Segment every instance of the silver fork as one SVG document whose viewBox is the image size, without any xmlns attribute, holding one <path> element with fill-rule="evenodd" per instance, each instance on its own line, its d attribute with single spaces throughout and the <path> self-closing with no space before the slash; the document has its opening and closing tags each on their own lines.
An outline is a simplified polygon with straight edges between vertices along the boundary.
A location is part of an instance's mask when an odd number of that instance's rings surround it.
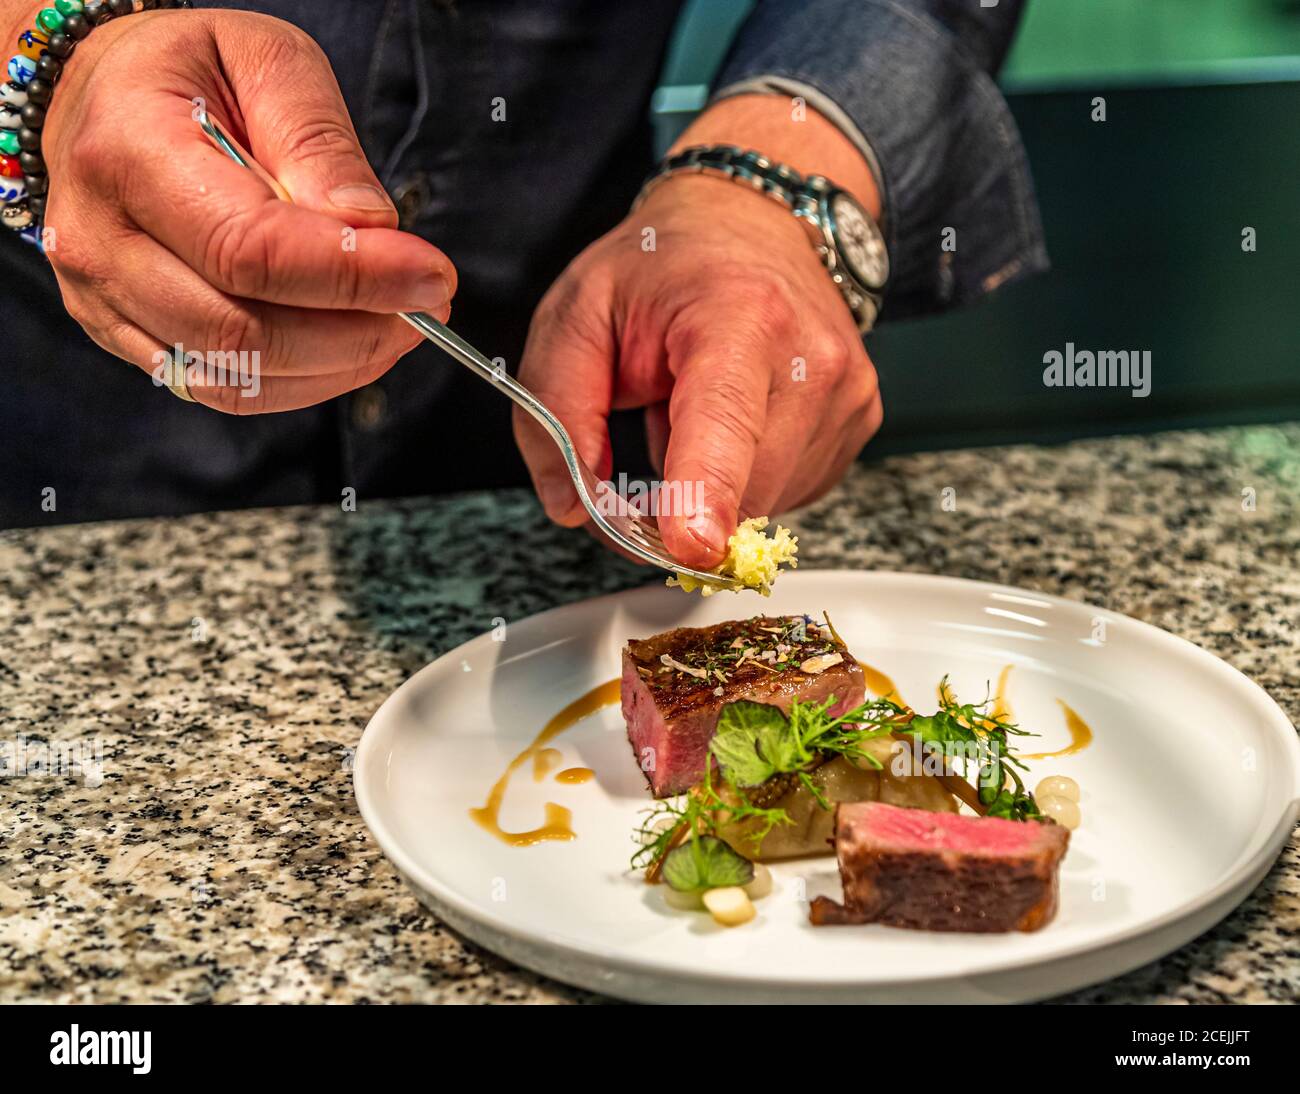
<svg viewBox="0 0 1300 1094">
<path fill-rule="evenodd" d="M 538 422 L 559 447 L 577 493 L 593 522 L 609 539 L 636 558 L 711 587 L 733 589 L 740 587 L 735 580 L 682 566 L 668 553 L 655 520 L 637 510 L 608 483 L 600 479 L 583 463 L 562 423 L 533 393 L 441 322 L 423 312 L 400 312 L 400 316 L 426 338 L 511 399 Z M 196 110 L 196 119 L 208 138 L 223 153 L 261 178 L 282 200 L 291 200 L 282 186 L 215 120 L 201 107 Z"/>
</svg>

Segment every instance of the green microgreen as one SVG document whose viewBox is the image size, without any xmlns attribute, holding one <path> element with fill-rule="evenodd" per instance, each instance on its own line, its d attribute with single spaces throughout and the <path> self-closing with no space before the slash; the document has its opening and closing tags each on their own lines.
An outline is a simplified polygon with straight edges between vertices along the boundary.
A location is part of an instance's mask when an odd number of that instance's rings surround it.
<svg viewBox="0 0 1300 1094">
<path fill-rule="evenodd" d="M 940 709 L 931 716 L 914 715 L 906 725 L 898 727 L 898 731 L 941 753 L 958 750 L 966 761 L 974 764 L 978 772 L 977 782 L 979 802 L 986 807 L 986 815 L 1016 820 L 1038 819 L 1042 816 L 1032 796 L 1025 788 L 1019 773 L 1025 766 L 1014 753 L 1008 738 L 1031 735 L 1002 715 L 989 713 L 989 698 L 979 704 L 959 703 L 949 690 L 946 675 L 940 685 Z"/>
</svg>

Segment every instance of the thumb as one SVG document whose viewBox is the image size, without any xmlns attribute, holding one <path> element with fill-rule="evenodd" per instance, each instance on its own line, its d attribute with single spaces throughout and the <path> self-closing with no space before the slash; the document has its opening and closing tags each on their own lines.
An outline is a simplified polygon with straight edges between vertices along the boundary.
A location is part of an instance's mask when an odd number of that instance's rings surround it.
<svg viewBox="0 0 1300 1094">
<path fill-rule="evenodd" d="M 398 227 L 398 212 L 365 158 L 328 59 L 312 38 L 289 23 L 268 18 L 255 20 L 251 26 L 260 37 L 257 43 L 217 41 L 244 119 L 252 155 L 281 183 L 294 203 L 334 217 L 353 227 Z M 243 28 L 241 39 L 250 32 Z"/>
<path fill-rule="evenodd" d="M 666 482 L 680 486 L 678 496 L 685 499 L 680 511 L 660 515 L 659 526 L 666 546 L 676 558 L 692 568 L 708 569 L 722 562 L 729 538 L 738 524 L 740 501 L 747 486 L 766 419 L 768 375 L 757 363 L 764 359 L 760 348 L 746 340 L 715 333 L 680 351 L 670 365 L 677 374 L 669 406 L 671 424 L 664 469 Z"/>
</svg>

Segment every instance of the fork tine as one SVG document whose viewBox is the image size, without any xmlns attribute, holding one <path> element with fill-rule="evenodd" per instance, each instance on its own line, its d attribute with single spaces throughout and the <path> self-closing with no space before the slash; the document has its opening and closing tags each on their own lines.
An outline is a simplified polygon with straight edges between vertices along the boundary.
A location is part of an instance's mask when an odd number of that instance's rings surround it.
<svg viewBox="0 0 1300 1094">
<path fill-rule="evenodd" d="M 652 521 L 634 518 L 630 523 L 644 539 L 660 546 L 664 543 L 662 536 L 657 524 Z"/>
</svg>

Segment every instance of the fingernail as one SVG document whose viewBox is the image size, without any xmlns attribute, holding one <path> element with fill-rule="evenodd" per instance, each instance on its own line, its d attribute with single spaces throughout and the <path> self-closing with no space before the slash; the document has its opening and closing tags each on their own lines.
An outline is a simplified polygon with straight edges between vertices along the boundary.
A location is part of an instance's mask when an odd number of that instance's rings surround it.
<svg viewBox="0 0 1300 1094">
<path fill-rule="evenodd" d="M 347 184 L 336 187 L 329 192 L 330 201 L 337 207 L 354 209 L 364 211 L 392 211 L 394 207 L 388 195 L 378 187 L 367 184 Z"/>
<path fill-rule="evenodd" d="M 415 310 L 434 311 L 446 305 L 450 298 L 450 290 L 448 282 L 441 274 L 431 273 L 417 280 L 413 288 L 412 304 Z"/>
<path fill-rule="evenodd" d="M 686 522 L 686 529 L 691 536 L 711 553 L 716 554 L 726 553 L 727 542 L 734 530 L 727 528 L 713 509 L 703 509 L 690 516 Z"/>
</svg>

